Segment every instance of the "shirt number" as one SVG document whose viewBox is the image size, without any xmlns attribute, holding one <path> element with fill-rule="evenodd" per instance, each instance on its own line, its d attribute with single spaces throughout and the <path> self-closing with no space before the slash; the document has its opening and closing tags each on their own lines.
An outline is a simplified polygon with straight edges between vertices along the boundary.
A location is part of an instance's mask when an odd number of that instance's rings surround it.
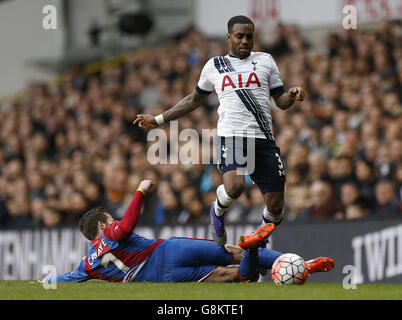
<svg viewBox="0 0 402 320">
<path fill-rule="evenodd" d="M 128 267 L 120 260 L 110 252 L 109 252 L 104 255 L 103 254 L 102 260 L 100 265 L 105 268 L 111 263 L 112 263 L 119 269 L 123 272 L 127 272 L 129 269 L 129 267 Z"/>
<path fill-rule="evenodd" d="M 281 158 L 278 153 L 275 153 L 275 155 L 277 158 L 279 171 L 278 172 L 279 176 L 285 176 L 285 172 L 283 163 Z"/>
</svg>

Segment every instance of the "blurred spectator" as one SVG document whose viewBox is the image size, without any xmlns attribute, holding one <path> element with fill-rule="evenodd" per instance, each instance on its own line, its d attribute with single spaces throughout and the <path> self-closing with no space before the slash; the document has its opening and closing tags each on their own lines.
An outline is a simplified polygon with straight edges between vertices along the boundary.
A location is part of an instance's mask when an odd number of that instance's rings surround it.
<svg viewBox="0 0 402 320">
<path fill-rule="evenodd" d="M 340 156 L 329 160 L 328 165 L 329 182 L 332 184 L 333 188 L 334 196 L 338 199 L 340 199 L 341 189 L 342 185 L 347 182 L 355 179 L 352 160 L 348 157 L 344 156 Z"/>
<path fill-rule="evenodd" d="M 173 224 L 177 223 L 178 216 L 181 210 L 180 205 L 178 198 L 173 191 L 167 181 L 162 181 L 159 185 L 157 190 L 157 194 L 159 199 L 159 201 L 156 206 L 155 214 L 153 218 L 153 223 L 157 225 L 166 224 Z"/>
<path fill-rule="evenodd" d="M 309 170 L 308 178 L 310 181 L 317 180 L 324 180 L 328 181 L 329 179 L 327 168 L 327 162 L 325 157 L 322 153 L 318 152 L 314 152 L 316 153 L 310 153 L 308 160 Z"/>
<path fill-rule="evenodd" d="M 23 194 L 19 194 L 9 200 L 7 204 L 10 216 L 7 224 L 9 227 L 22 228 L 28 228 L 34 226 L 34 222 L 32 218 L 30 208 L 30 204 L 29 200 L 27 196 Z"/>
<path fill-rule="evenodd" d="M 43 211 L 45 210 L 46 206 L 46 201 L 42 198 L 35 198 L 35 199 L 31 201 L 31 206 L 32 216 L 34 220 L 35 226 L 40 226 L 42 225 Z"/>
<path fill-rule="evenodd" d="M 276 57 L 280 57 L 282 55 L 290 53 L 290 49 L 288 43 L 286 35 L 286 27 L 281 24 L 276 25 L 275 35 L 276 37 L 274 41 L 270 46 L 265 49 L 266 51 L 271 53 L 272 55 Z"/>
<path fill-rule="evenodd" d="M 252 206 L 251 201 L 250 201 L 248 192 L 244 192 L 238 199 L 230 208 L 228 211 L 227 216 L 225 216 L 226 221 L 230 223 L 240 223 L 244 221 L 249 215 L 249 212 Z M 211 203 L 215 200 L 216 196 L 215 192 L 213 201 L 208 203 Z"/>
<path fill-rule="evenodd" d="M 292 221 L 298 218 L 298 217 L 302 212 L 310 207 L 310 198 L 309 189 L 308 185 L 302 184 L 288 189 L 285 194 L 287 206 L 285 209 L 286 211 L 286 216 L 287 220 Z"/>
<path fill-rule="evenodd" d="M 344 183 L 341 187 L 341 194 L 340 198 L 341 202 L 341 206 L 346 217 L 347 217 L 347 211 L 349 207 L 355 205 L 362 208 L 363 212 L 370 207 L 367 205 L 368 201 L 362 196 L 358 187 L 356 183 L 351 181 Z"/>
<path fill-rule="evenodd" d="M 245 218 L 245 221 L 249 223 L 261 223 L 261 216 L 263 211 L 265 207 L 265 203 L 260 191 L 258 187 L 254 186 L 250 188 L 249 195 L 251 209 L 250 209 Z"/>
<path fill-rule="evenodd" d="M 117 210 L 122 204 L 127 185 L 127 181 L 128 175 L 125 167 L 125 163 L 123 159 L 116 157 L 118 158 L 113 158 L 106 164 L 104 174 L 104 185 L 105 189 L 104 200 L 104 205 L 113 216 L 115 216 Z"/>
<path fill-rule="evenodd" d="M 396 178 L 397 192 L 397 196 L 400 202 L 402 202 L 402 163 L 399 163 L 396 169 Z"/>
<path fill-rule="evenodd" d="M 364 206 L 358 203 L 354 203 L 349 205 L 345 208 L 345 218 L 348 219 L 358 219 L 363 218 L 367 216 L 367 211 L 364 207 Z"/>
<path fill-rule="evenodd" d="M 208 221 L 208 217 L 207 213 L 204 209 L 201 199 L 199 197 L 195 196 L 189 201 L 184 204 L 183 205 L 183 209 L 180 213 L 178 217 L 178 223 L 184 224 L 193 223 L 199 223 L 204 224 Z"/>
<path fill-rule="evenodd" d="M 332 58 L 338 55 L 339 51 L 339 49 L 341 46 L 342 41 L 338 34 L 334 33 L 330 34 L 327 41 L 328 53 L 328 57 L 331 58 Z"/>
<path fill-rule="evenodd" d="M 342 218 L 343 215 L 337 202 L 334 197 L 331 185 L 327 182 L 319 180 L 317 180 L 312 183 L 309 190 L 311 202 L 310 206 L 298 215 L 298 219 L 309 219 L 307 220 L 318 218 Z"/>
<path fill-rule="evenodd" d="M 170 182 L 172 190 L 177 194 L 180 194 L 187 187 L 188 187 L 190 182 L 186 172 L 182 171 L 184 170 L 177 169 L 171 173 L 171 178 Z"/>
<path fill-rule="evenodd" d="M 367 162 L 362 160 L 358 160 L 356 164 L 356 181 L 360 191 L 362 195 L 366 200 L 369 206 L 373 205 L 374 195 L 374 190 L 376 179 L 374 172 L 374 168 Z"/>
<path fill-rule="evenodd" d="M 333 127 L 329 125 L 325 125 L 321 130 L 321 138 L 320 136 L 321 145 L 320 149 L 323 151 L 326 156 L 326 158 L 330 158 L 335 157 L 338 155 L 339 151 L 339 144 L 336 139 L 336 135 L 334 127 Z"/>
<path fill-rule="evenodd" d="M 390 147 L 391 147 L 388 143 L 384 143 L 386 144 L 381 145 L 378 152 L 378 156 L 376 160 L 376 166 L 380 179 L 392 179 L 392 178 L 395 174 L 395 165 L 396 165 L 393 161 Z"/>
<path fill-rule="evenodd" d="M 376 207 L 375 214 L 385 217 L 400 216 L 402 212 L 402 207 L 401 203 L 396 196 L 391 182 L 387 180 L 383 180 L 378 182 L 375 188 L 375 196 L 377 204 Z"/>
<path fill-rule="evenodd" d="M 45 208 L 42 213 L 42 216 L 43 226 L 48 228 L 59 227 L 63 226 L 62 217 L 61 213 L 55 209 L 50 207 L 45 207 Z"/>
<path fill-rule="evenodd" d="M 3 226 L 7 225 L 9 219 L 9 215 L 7 206 L 5 201 L 4 200 L 0 200 L 0 227 Z"/>
<path fill-rule="evenodd" d="M 44 198 L 45 196 L 45 182 L 43 177 L 38 171 L 34 170 L 31 170 L 33 171 L 28 173 L 28 180 L 29 190 L 30 188 L 29 194 L 30 200 L 33 200 L 37 198 Z"/>
</svg>

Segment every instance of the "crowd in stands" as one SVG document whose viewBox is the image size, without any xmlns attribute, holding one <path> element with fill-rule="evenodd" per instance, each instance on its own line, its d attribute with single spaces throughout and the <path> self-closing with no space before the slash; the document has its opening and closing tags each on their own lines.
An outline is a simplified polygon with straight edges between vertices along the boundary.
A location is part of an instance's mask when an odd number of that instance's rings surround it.
<svg viewBox="0 0 402 320">
<path fill-rule="evenodd" d="M 136 51 L 121 63 L 112 64 L 95 73 L 86 73 L 85 68 L 75 67 L 68 71 L 59 85 L 53 86 L 40 83 L 30 83 L 24 96 L 0 106 L 0 227 L 50 227 L 75 225 L 82 214 L 94 206 L 103 205 L 118 219 L 122 217 L 141 179 L 150 178 L 158 182 L 158 189 L 146 196 L 140 224 L 166 224 L 205 223 L 209 218 L 208 213 L 222 179 L 214 164 L 149 164 L 147 152 L 154 141 L 147 141 L 147 133 L 132 124 L 138 113 L 158 114 L 171 107 L 195 89 L 202 66 L 210 57 L 227 53 L 226 41 L 207 39 L 193 27 L 180 36 L 168 40 L 159 48 Z M 276 61 L 286 87 L 301 86 L 306 90 L 307 97 L 287 111 L 272 109 L 275 137 L 287 169 L 287 180 L 285 196 L 285 216 L 287 221 L 308 221 L 314 219 L 357 219 L 365 217 L 402 217 L 402 25 L 398 22 L 383 21 L 374 29 L 345 30 L 329 35 L 325 54 L 320 53 L 305 39 L 295 25 L 278 25 L 275 30 L 276 40 L 265 44 L 256 37 L 254 51 L 265 51 L 272 54 Z M 260 223 L 264 202 L 257 186 L 248 180 L 247 189 L 226 215 L 227 222 Z M 178 129 L 192 128 L 201 134 L 201 129 L 216 129 L 218 103 L 216 95 L 211 94 L 206 104 L 178 121 Z M 169 138 L 170 125 L 159 127 Z"/>
</svg>

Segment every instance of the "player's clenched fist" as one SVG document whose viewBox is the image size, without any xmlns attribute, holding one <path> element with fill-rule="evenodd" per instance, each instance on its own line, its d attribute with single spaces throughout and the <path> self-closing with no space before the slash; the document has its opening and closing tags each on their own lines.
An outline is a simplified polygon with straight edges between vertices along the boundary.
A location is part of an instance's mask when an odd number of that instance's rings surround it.
<svg viewBox="0 0 402 320">
<path fill-rule="evenodd" d="M 296 101 L 303 101 L 305 94 L 304 90 L 300 87 L 294 87 L 290 89 L 289 89 L 288 93 L 289 97 L 295 100 Z"/>
<path fill-rule="evenodd" d="M 138 189 L 140 189 L 144 191 L 145 192 L 152 191 L 156 185 L 154 181 L 150 180 L 144 180 L 142 181 L 141 181 L 138 187 Z"/>
<path fill-rule="evenodd" d="M 138 125 L 141 128 L 145 130 L 149 130 L 157 127 L 158 125 L 156 121 L 154 116 L 150 115 L 148 115 L 138 114 L 136 118 L 133 123 L 134 125 Z"/>
</svg>

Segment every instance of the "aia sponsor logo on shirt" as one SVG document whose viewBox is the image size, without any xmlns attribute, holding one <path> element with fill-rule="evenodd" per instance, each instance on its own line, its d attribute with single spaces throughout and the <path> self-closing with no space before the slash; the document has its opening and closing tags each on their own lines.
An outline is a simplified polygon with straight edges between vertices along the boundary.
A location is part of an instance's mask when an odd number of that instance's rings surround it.
<svg viewBox="0 0 402 320">
<path fill-rule="evenodd" d="M 261 87 L 261 85 L 258 77 L 256 73 L 252 72 L 253 73 L 250 73 L 246 81 L 243 80 L 243 75 L 239 73 L 238 75 L 237 73 L 237 81 L 238 87 L 236 87 L 235 83 L 232 78 L 228 75 L 225 75 L 222 80 L 222 84 L 221 88 L 222 92 L 224 91 L 226 87 L 232 87 L 233 89 L 242 88 L 246 88 L 250 87 L 250 85 L 254 84 L 258 86 L 259 87 Z M 245 75 L 244 80 L 246 77 Z"/>
</svg>

